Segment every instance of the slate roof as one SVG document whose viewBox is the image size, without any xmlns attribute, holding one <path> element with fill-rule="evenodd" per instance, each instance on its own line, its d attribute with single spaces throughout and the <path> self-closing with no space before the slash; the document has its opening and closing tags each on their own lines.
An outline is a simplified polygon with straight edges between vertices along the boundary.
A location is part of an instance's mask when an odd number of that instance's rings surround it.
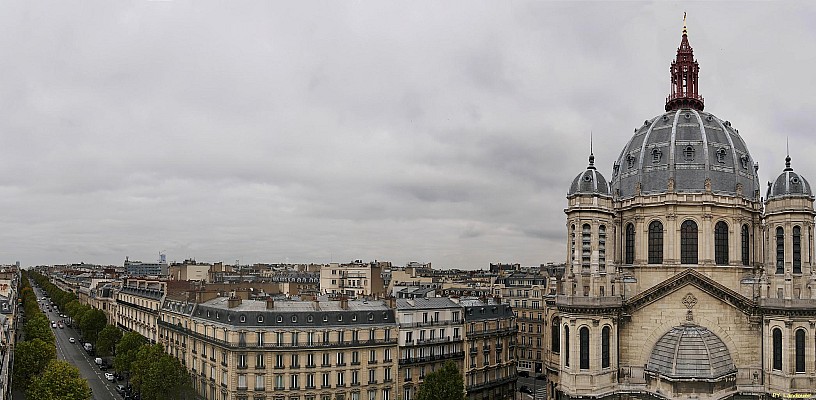
<svg viewBox="0 0 816 400">
<path fill-rule="evenodd" d="M 773 183 L 769 183 L 766 199 L 769 200 L 786 197 L 802 197 L 813 198 L 811 186 L 805 178 L 793 171 L 790 165 L 791 158 L 788 156 L 786 159 L 786 167 Z"/>
<path fill-rule="evenodd" d="M 642 194 L 659 194 L 668 192 L 669 178 L 674 178 L 674 191 L 680 193 L 704 193 L 707 178 L 713 193 L 740 196 L 749 200 L 758 200 L 760 188 L 754 162 L 743 139 L 728 121 L 724 121 L 709 113 L 690 109 L 680 109 L 665 113 L 644 122 L 643 126 L 636 128 L 633 136 L 623 149 L 613 167 L 611 189 L 615 197 L 624 199 L 636 196 L 638 185 Z M 738 194 L 737 185 L 742 186 L 742 194 Z"/>
</svg>

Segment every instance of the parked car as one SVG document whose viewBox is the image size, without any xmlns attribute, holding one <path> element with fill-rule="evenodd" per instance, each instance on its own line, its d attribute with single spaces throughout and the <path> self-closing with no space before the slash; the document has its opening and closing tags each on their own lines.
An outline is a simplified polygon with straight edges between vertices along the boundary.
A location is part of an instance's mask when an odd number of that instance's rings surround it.
<svg viewBox="0 0 816 400">
<path fill-rule="evenodd" d="M 519 392 L 530 394 L 533 394 L 532 390 L 526 386 L 522 386 L 519 388 Z"/>
<path fill-rule="evenodd" d="M 69 339 L 69 343 L 75 343 L 75 338 L 71 337 Z"/>
<path fill-rule="evenodd" d="M 107 372 L 103 375 L 105 375 L 106 380 L 110 381 L 114 381 L 115 379 L 114 375 L 111 373 Z"/>
<path fill-rule="evenodd" d="M 118 393 L 123 394 L 125 393 L 125 386 L 121 384 L 118 384 L 115 389 Z"/>
</svg>

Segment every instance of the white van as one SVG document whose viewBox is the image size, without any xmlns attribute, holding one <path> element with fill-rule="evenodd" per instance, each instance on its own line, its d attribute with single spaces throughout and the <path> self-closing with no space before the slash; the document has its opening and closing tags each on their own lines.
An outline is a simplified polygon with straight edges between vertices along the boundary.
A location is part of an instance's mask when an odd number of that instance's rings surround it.
<svg viewBox="0 0 816 400">
<path fill-rule="evenodd" d="M 102 365 L 103 361 L 102 362 L 102 358 L 98 357 L 96 358 L 95 358 L 94 362 L 98 365 Z"/>
</svg>

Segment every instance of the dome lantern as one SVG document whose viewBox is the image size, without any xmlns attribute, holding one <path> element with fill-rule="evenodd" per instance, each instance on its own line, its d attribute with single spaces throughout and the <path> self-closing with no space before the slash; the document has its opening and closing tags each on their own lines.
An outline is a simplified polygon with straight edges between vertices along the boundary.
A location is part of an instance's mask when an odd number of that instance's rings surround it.
<svg viewBox="0 0 816 400">
<path fill-rule="evenodd" d="M 670 94 L 666 100 L 665 110 L 669 111 L 687 108 L 694 109 L 700 111 L 704 110 L 704 98 L 698 94 L 698 84 L 699 66 L 693 55 L 693 49 L 689 44 L 685 20 L 686 18 L 684 12 L 684 23 L 681 43 L 677 50 L 676 58 L 672 63 L 670 68 L 671 78 L 671 83 Z"/>
</svg>

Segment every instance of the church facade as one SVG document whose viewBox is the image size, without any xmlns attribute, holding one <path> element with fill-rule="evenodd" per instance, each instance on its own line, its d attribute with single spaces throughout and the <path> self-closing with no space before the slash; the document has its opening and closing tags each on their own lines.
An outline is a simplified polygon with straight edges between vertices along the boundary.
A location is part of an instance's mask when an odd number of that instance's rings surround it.
<svg viewBox="0 0 816 400">
<path fill-rule="evenodd" d="M 670 68 L 671 88 L 663 113 L 643 122 L 624 146 L 607 180 L 594 164 L 594 155 L 590 155 L 588 168 L 575 178 L 567 193 L 566 224 L 566 269 L 557 294 L 548 301 L 545 368 L 549 398 L 727 399 L 816 396 L 816 270 L 813 266 L 814 197 L 808 181 L 792 169 L 790 156 L 780 163 L 778 176 L 763 191 L 757 166 L 739 132 L 730 122 L 704 110 L 704 100 L 698 89 L 698 66 L 684 26 L 681 42 Z"/>
</svg>

